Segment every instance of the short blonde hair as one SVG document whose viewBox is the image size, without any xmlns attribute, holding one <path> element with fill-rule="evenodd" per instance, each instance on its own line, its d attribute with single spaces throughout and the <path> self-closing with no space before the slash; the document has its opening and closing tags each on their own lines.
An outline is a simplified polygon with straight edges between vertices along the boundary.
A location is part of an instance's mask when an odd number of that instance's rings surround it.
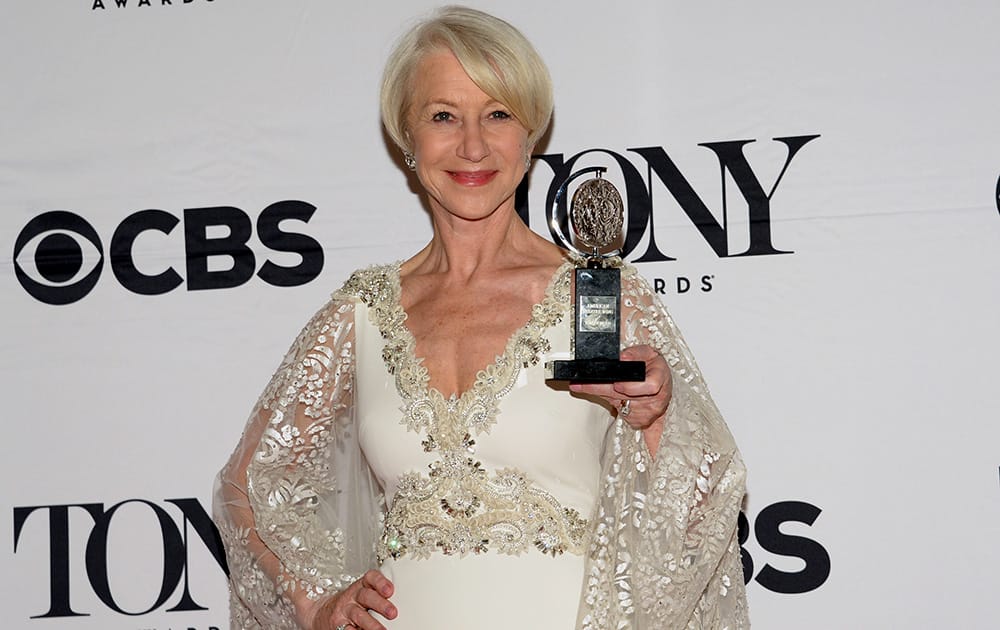
<svg viewBox="0 0 1000 630">
<path fill-rule="evenodd" d="M 389 136 L 405 153 L 412 149 L 407 128 L 407 123 L 413 91 L 412 79 L 417 67 L 426 54 L 448 49 L 453 53 L 473 82 L 488 95 L 509 108 L 514 116 L 528 131 L 528 146 L 532 148 L 546 130 L 551 118 L 553 103 L 551 79 L 544 63 L 529 41 L 513 25 L 486 13 L 465 7 L 447 5 L 410 29 L 399 41 L 387 61 L 382 80 L 380 99 L 382 121 Z"/>
</svg>

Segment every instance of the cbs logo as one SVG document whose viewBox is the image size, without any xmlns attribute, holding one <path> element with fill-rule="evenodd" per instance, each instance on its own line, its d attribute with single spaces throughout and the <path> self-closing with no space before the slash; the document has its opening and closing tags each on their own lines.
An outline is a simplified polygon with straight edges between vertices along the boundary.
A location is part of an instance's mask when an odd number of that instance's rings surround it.
<svg viewBox="0 0 1000 630">
<path fill-rule="evenodd" d="M 39 301 L 53 305 L 66 305 L 80 300 L 93 290 L 101 276 L 106 256 L 115 278 L 126 289 L 139 295 L 159 295 L 173 290 L 185 282 L 188 291 L 231 288 L 242 285 L 256 275 L 269 285 L 285 287 L 299 286 L 316 278 L 322 271 L 324 256 L 321 244 L 310 236 L 286 229 L 285 221 L 309 222 L 317 207 L 303 201 L 286 200 L 271 204 L 260 213 L 254 226 L 250 216 L 238 208 L 227 206 L 184 209 L 183 214 L 184 276 L 162 259 L 171 257 L 161 248 L 183 219 L 161 210 L 151 209 L 135 212 L 123 220 L 114 231 L 107 253 L 95 228 L 79 215 L 65 211 L 48 211 L 31 219 L 16 238 L 13 255 L 16 277 L 26 292 Z M 277 255 L 278 262 L 269 257 L 257 269 L 257 257 L 248 245 L 255 228 L 259 242 Z M 136 256 L 136 241 L 143 241 L 143 251 L 154 250 L 152 255 Z"/>
</svg>

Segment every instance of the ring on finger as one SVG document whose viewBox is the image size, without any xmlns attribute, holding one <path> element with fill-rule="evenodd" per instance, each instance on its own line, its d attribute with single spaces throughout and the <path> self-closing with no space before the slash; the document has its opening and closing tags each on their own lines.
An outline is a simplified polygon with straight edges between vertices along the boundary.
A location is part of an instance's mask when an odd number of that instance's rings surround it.
<svg viewBox="0 0 1000 630">
<path fill-rule="evenodd" d="M 622 418 L 627 418 L 630 414 L 631 410 L 630 409 L 630 404 L 631 400 L 626 398 L 621 405 L 619 413 Z"/>
<path fill-rule="evenodd" d="M 352 624 L 354 623 L 346 622 L 348 623 L 339 624 L 341 625 L 337 626 L 335 630 L 346 630 L 349 628 L 354 628 L 356 627 Z"/>
</svg>

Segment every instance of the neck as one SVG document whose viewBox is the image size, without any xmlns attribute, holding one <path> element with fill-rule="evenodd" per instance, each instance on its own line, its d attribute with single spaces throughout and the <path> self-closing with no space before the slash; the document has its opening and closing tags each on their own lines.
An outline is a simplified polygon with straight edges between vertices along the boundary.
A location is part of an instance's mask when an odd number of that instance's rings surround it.
<svg viewBox="0 0 1000 630">
<path fill-rule="evenodd" d="M 464 283 L 478 275 L 499 270 L 534 265 L 558 264 L 563 257 L 561 250 L 530 230 L 516 213 L 512 201 L 485 218 L 470 221 L 442 212 L 432 212 L 434 233 L 430 243 L 404 266 L 404 271 L 420 274 L 443 274 L 456 281 Z"/>
</svg>

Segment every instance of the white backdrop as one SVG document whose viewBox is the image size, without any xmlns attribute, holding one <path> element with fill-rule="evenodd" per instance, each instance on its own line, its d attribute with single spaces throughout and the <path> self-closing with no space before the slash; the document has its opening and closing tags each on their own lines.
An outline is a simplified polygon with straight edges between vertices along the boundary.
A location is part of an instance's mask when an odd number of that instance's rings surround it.
<svg viewBox="0 0 1000 630">
<path fill-rule="evenodd" d="M 1000 556 L 1000 394 L 996 385 L 1000 259 L 1000 64 L 1000 5 L 988 0 L 942 4 L 903 2 L 587 2 L 474 2 L 521 27 L 549 63 L 557 87 L 555 125 L 532 170 L 527 202 L 530 225 L 541 232 L 552 166 L 583 152 L 575 166 L 608 165 L 610 177 L 631 192 L 637 243 L 627 258 L 673 258 L 636 264 L 655 283 L 687 336 L 742 449 L 750 471 L 745 548 L 752 619 L 758 628 L 996 628 Z M 206 629 L 226 627 L 226 588 L 222 570 L 202 538 L 212 478 L 234 445 L 249 408 L 299 327 L 356 266 L 410 256 L 429 238 L 429 221 L 377 122 L 377 86 L 382 63 L 398 34 L 432 3 L 223 0 L 14 2 L 6 2 L 0 24 L 0 290 L 3 318 L 0 367 L 6 409 L 0 455 L 4 483 L 0 537 L 10 542 L 0 572 L 0 604 L 6 629 Z M 210 250 L 229 234 L 234 225 L 240 266 Z M 303 250 L 307 265 L 263 279 L 250 275 L 268 262 L 293 269 L 304 259 L 288 250 Z M 281 241 L 257 219 L 286 218 L 277 229 L 299 237 Z M 690 216 L 701 201 L 709 214 L 699 230 Z M 793 143 L 801 144 L 775 186 Z M 59 248 L 70 257 L 45 263 Z"/>
</svg>

